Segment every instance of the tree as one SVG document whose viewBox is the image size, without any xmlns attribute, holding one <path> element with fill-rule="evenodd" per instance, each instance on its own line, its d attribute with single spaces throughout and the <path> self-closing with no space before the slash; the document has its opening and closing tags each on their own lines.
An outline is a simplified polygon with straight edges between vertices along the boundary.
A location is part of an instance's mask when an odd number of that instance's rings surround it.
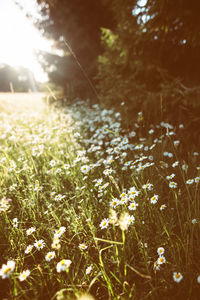
<svg viewBox="0 0 200 300">
<path fill-rule="evenodd" d="M 5 64 L 1 64 L 3 65 L 0 65 L 0 91 L 3 92 L 9 92 L 13 89 L 16 92 L 28 92 L 29 90 L 36 91 L 36 84 L 33 73 L 29 70 L 27 68 L 21 67 L 15 68 Z"/>
<path fill-rule="evenodd" d="M 183 92 L 185 85 L 192 86 L 199 85 L 199 78 L 198 74 L 200 67 L 200 58 L 198 54 L 200 50 L 200 24 L 198 21 L 198 1 L 179 0 L 175 2 L 171 0 L 149 0 L 142 6 L 141 1 L 129 0 L 105 0 L 112 11 L 116 21 L 116 26 L 113 31 L 104 29 L 102 32 L 102 42 L 104 46 L 104 53 L 99 57 L 98 76 L 97 74 L 98 87 L 104 99 L 113 103 L 119 102 L 125 99 L 130 102 L 134 102 L 137 99 L 145 99 L 148 95 L 164 93 L 171 97 Z"/>
<path fill-rule="evenodd" d="M 100 34 L 101 36 L 100 27 L 106 27 L 111 28 L 113 25 L 112 13 L 107 9 L 102 0 L 99 1 L 89 0 L 84 1 L 80 0 L 61 0 L 57 1 L 42 0 L 38 0 L 43 18 L 39 23 L 38 26 L 43 31 L 45 36 L 54 40 L 56 47 L 62 50 L 62 55 L 54 55 L 42 53 L 43 59 L 42 59 L 44 68 L 48 73 L 51 80 L 55 83 L 63 87 L 64 93 L 68 93 L 69 87 L 76 89 L 76 93 L 83 97 L 89 88 L 88 83 L 77 63 L 78 61 L 87 74 L 90 81 L 96 73 L 97 69 L 97 58 L 101 51 Z"/>
<path fill-rule="evenodd" d="M 159 1 L 153 0 L 148 0 L 145 7 L 138 17 L 139 18 L 147 16 L 147 21 L 142 24 L 146 31 L 145 37 L 146 41 L 146 46 L 150 46 L 147 58 L 158 64 L 169 72 L 170 75 L 178 77 L 186 83 L 190 84 L 199 83 L 198 75 L 200 64 L 199 49 L 200 51 L 200 33 L 199 10 L 199 0 L 193 0 L 189 1 L 185 0 L 174 1 L 170 0 L 163 0 Z"/>
</svg>

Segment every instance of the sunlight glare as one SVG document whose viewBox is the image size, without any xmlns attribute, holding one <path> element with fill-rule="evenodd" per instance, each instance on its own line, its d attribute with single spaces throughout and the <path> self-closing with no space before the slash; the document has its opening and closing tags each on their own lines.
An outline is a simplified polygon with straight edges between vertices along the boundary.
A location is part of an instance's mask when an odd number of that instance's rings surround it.
<svg viewBox="0 0 200 300">
<path fill-rule="evenodd" d="M 17 7 L 12 0 L 8 0 L 4 1 L 0 1 L 0 38 L 1 42 L 0 47 L 0 63 L 6 63 L 12 66 L 22 66 L 30 69 L 34 73 L 36 80 L 43 82 L 47 80 L 47 75 L 43 71 L 34 54 L 36 50 L 51 51 L 52 43 L 42 37 L 39 31 L 32 25 L 30 20 L 25 16 L 24 12 Z M 33 5 L 35 1 L 29 0 L 31 4 Z"/>
</svg>

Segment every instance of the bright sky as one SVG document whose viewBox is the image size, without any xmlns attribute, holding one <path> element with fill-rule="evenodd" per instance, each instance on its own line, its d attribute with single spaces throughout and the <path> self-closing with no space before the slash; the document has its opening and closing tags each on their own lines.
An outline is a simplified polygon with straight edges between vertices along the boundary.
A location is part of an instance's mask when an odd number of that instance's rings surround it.
<svg viewBox="0 0 200 300">
<path fill-rule="evenodd" d="M 14 0 L 0 0 L 0 63 L 6 63 L 12 66 L 23 66 L 28 68 L 34 73 L 36 80 L 43 82 L 47 80 L 47 76 L 42 70 L 34 54 L 34 50 L 38 49 L 46 51 L 51 51 L 51 44 L 49 40 L 44 39 L 36 28 L 32 25 L 30 20 L 26 18 L 25 13 L 18 8 L 14 3 Z M 24 6 L 26 10 L 33 15 L 37 15 L 36 4 L 36 0 L 19 0 L 20 5 Z"/>
</svg>

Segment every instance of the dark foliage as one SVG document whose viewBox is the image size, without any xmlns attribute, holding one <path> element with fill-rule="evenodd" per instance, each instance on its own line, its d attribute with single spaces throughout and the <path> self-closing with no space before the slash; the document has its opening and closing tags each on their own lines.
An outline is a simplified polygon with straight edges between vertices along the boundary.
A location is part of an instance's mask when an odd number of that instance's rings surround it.
<svg viewBox="0 0 200 300">
<path fill-rule="evenodd" d="M 103 30 L 102 40 L 104 44 L 104 52 L 99 61 L 99 72 L 98 77 L 100 90 L 105 93 L 109 92 L 111 94 L 116 90 L 115 86 L 120 86 L 123 90 L 117 89 L 120 98 L 125 92 L 125 97 L 129 98 L 131 94 L 139 91 L 139 94 L 143 96 L 142 91 L 149 92 L 166 92 L 167 89 L 171 90 L 173 84 L 181 91 L 185 89 L 185 85 L 191 87 L 199 85 L 199 78 L 200 60 L 198 55 L 200 48 L 199 36 L 200 32 L 200 22 L 198 22 L 198 2 L 194 0 L 189 2 L 184 0 L 176 1 L 157 1 L 151 0 L 147 1 L 145 6 L 140 7 L 140 1 L 126 0 L 127 1 L 113 0 L 107 2 L 117 21 L 117 25 L 114 31 Z"/>
<path fill-rule="evenodd" d="M 39 23 L 39 27 L 47 37 L 55 40 L 55 46 L 62 50 L 61 56 L 47 53 L 42 53 L 44 69 L 48 72 L 50 80 L 56 84 L 60 85 L 68 96 L 86 96 L 89 88 L 87 80 L 78 64 L 80 64 L 90 80 L 96 74 L 97 68 L 97 58 L 101 51 L 100 35 L 101 35 L 100 27 L 107 27 L 111 28 L 113 25 L 112 15 L 102 1 L 97 1 L 89 0 L 85 1 L 77 0 L 72 1 L 68 0 L 50 1 L 46 0 L 44 1 L 39 1 L 43 18 Z M 72 91 L 75 90 L 76 94 Z"/>
<path fill-rule="evenodd" d="M 64 55 L 60 57 L 56 55 L 44 55 L 45 59 L 44 66 L 50 78 L 55 84 L 63 87 L 64 94 L 72 97 L 86 97 L 91 90 L 87 80 L 78 63 L 82 66 L 91 81 L 92 80 L 98 90 L 100 100 L 110 105 L 118 105 L 124 100 L 130 116 L 143 107 L 146 112 L 152 112 L 149 118 L 160 117 L 174 118 L 178 121 L 183 117 L 191 125 L 191 129 L 199 125 L 198 108 L 200 89 L 199 75 L 200 63 L 199 53 L 200 49 L 200 23 L 198 19 L 198 12 L 199 2 L 195 0 L 179 0 L 175 2 L 171 0 L 163 0 L 159 1 L 153 0 L 142 1 L 134 0 L 104 0 L 98 1 L 88 0 L 83 2 L 79 0 L 72 1 L 66 0 L 59 1 L 55 0 L 38 0 L 41 6 L 41 10 L 45 18 L 39 25 L 46 35 L 54 39 L 58 47 L 63 50 Z M 72 50 L 64 43 L 63 38 L 67 41 Z M 151 108 L 156 106 L 156 110 Z"/>
</svg>

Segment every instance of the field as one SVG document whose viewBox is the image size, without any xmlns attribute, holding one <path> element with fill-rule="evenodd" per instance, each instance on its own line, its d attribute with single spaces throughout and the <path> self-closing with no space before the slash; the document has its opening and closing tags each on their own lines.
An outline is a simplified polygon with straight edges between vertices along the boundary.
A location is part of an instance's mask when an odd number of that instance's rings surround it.
<svg viewBox="0 0 200 300">
<path fill-rule="evenodd" d="M 126 127 L 126 104 L 122 103 L 119 110 L 107 109 L 99 104 L 93 105 L 83 101 L 76 102 L 65 108 L 57 108 L 47 105 L 42 99 L 43 95 L 0 94 L 0 242 L 0 299 L 52 299 L 63 300 L 74 299 L 103 300 L 132 299 L 136 300 L 151 299 L 169 299 L 198 300 L 200 293 L 200 205 L 199 198 L 200 173 L 199 150 L 195 144 L 188 143 L 186 124 L 169 124 L 166 120 L 147 122 L 146 114 L 141 107 Z"/>
<path fill-rule="evenodd" d="M 44 93 L 1 93 L 0 91 L 0 103 L 1 113 L 6 106 L 6 112 L 8 113 L 12 112 L 27 111 L 42 110 L 44 107 L 44 103 L 42 100 L 45 95 Z"/>
</svg>

